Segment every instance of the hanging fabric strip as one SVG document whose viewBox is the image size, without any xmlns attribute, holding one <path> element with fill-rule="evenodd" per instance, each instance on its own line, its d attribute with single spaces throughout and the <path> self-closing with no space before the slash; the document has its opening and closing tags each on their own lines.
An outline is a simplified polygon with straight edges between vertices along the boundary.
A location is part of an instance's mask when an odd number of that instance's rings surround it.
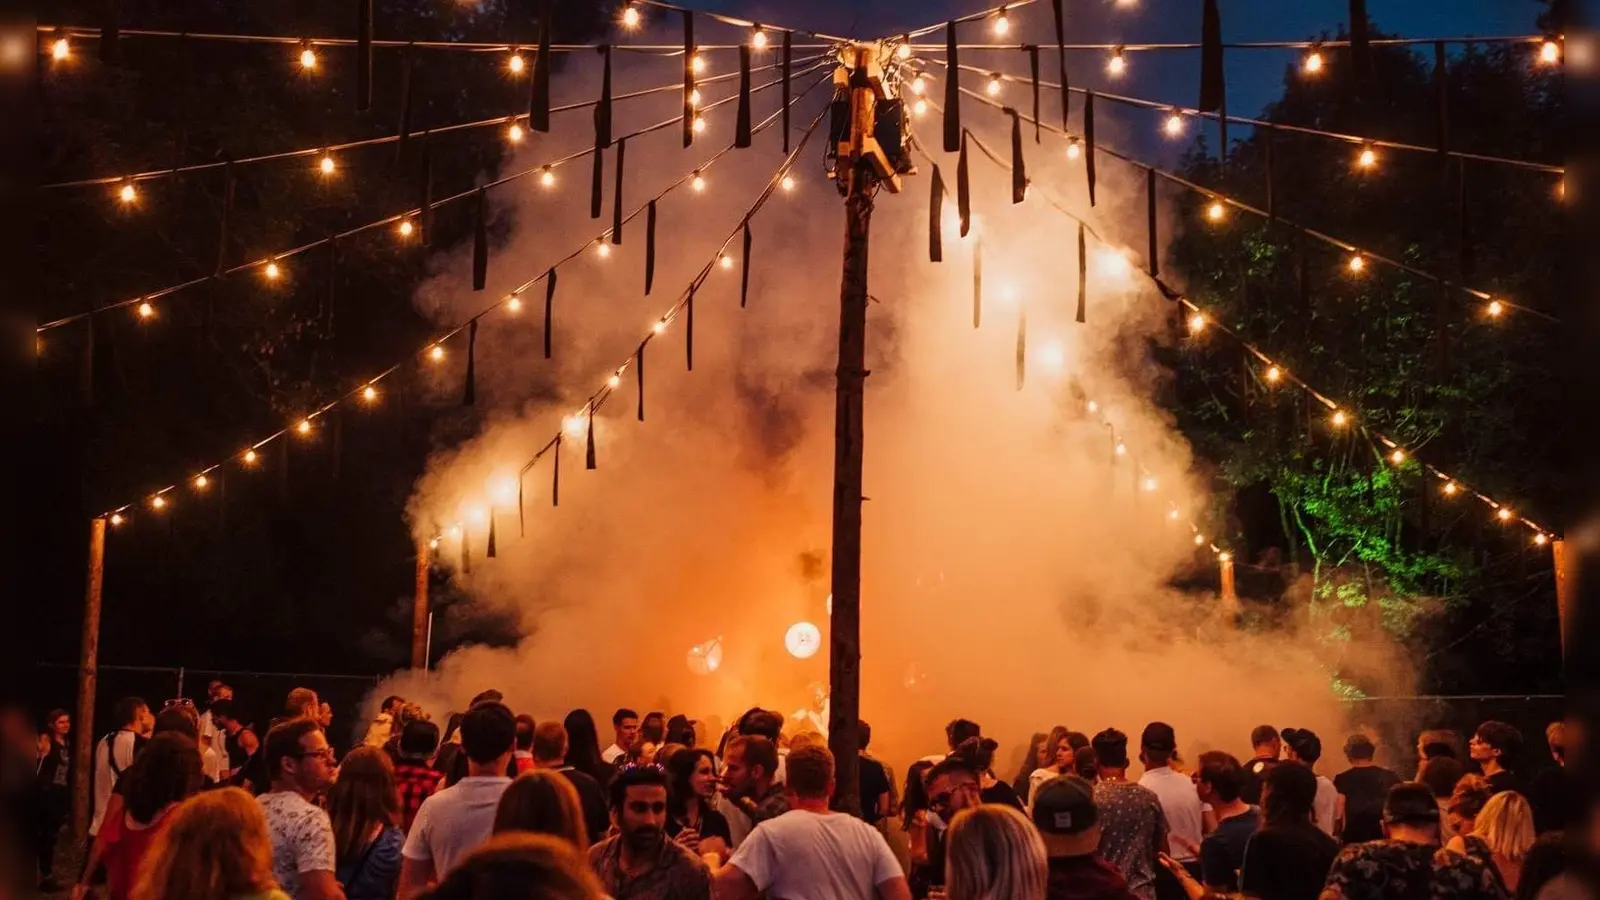
<svg viewBox="0 0 1600 900">
<path fill-rule="evenodd" d="M 496 558 L 497 554 L 497 539 L 495 515 L 493 507 L 491 506 L 488 513 L 489 523 L 486 550 L 486 558 Z"/>
<path fill-rule="evenodd" d="M 474 241 L 472 267 L 472 282 L 474 291 L 484 291 L 486 284 L 489 251 L 488 244 L 488 219 L 487 196 L 485 187 L 480 186 L 476 192 L 474 212 Z"/>
<path fill-rule="evenodd" d="M 947 26 L 945 94 L 943 125 L 943 144 L 945 152 L 955 152 L 963 146 L 965 136 L 961 125 L 960 106 L 961 98 L 956 24 L 952 21 Z"/>
<path fill-rule="evenodd" d="M 746 307 L 748 301 L 751 266 L 752 234 L 748 217 L 743 221 L 742 236 L 741 280 L 740 305 L 741 309 Z"/>
<path fill-rule="evenodd" d="M 525 514 L 524 491 L 525 487 L 524 482 L 524 472 L 519 471 L 518 478 L 517 504 L 518 510 L 519 538 L 525 538 Z"/>
<path fill-rule="evenodd" d="M 981 236 L 974 240 L 973 257 L 973 325 L 975 329 L 981 327 L 982 297 L 982 281 L 983 245 Z"/>
<path fill-rule="evenodd" d="M 552 507 L 559 507 L 559 494 L 560 472 L 561 452 L 563 441 L 563 435 L 558 431 L 554 441 L 552 488 Z"/>
<path fill-rule="evenodd" d="M 551 42 L 552 18 L 551 7 L 554 0 L 541 0 L 539 31 L 539 45 L 531 81 L 529 109 L 529 125 L 532 130 L 543 133 L 550 132 Z"/>
<path fill-rule="evenodd" d="M 217 248 L 213 277 L 221 278 L 227 269 L 226 260 L 229 241 L 229 231 L 236 193 L 236 173 L 233 161 L 224 164 L 224 181 Z"/>
<path fill-rule="evenodd" d="M 693 372 L 694 325 L 694 316 L 695 298 L 698 285 L 691 282 L 685 305 L 686 320 L 685 329 L 686 370 Z"/>
<path fill-rule="evenodd" d="M 595 131 L 595 145 L 597 149 L 610 147 L 613 143 L 612 68 L 612 47 L 608 44 L 602 44 L 597 49 L 603 59 L 601 93 L 593 112 Z"/>
<path fill-rule="evenodd" d="M 596 451 L 594 427 L 594 406 L 592 402 L 588 406 L 586 434 L 586 447 L 585 466 L 586 470 L 593 470 L 597 468 L 596 459 Z"/>
<path fill-rule="evenodd" d="M 1275 148 L 1277 135 L 1276 128 L 1269 126 L 1263 130 L 1262 134 L 1265 156 L 1266 201 L 1267 211 L 1269 224 L 1277 224 L 1277 197 L 1275 171 Z"/>
<path fill-rule="evenodd" d="M 1147 199 L 1147 224 L 1148 250 L 1147 267 L 1152 278 L 1160 277 L 1157 220 L 1156 170 L 1152 167 L 1147 169 L 1146 189 Z"/>
<path fill-rule="evenodd" d="M 694 24 L 693 13 L 686 9 L 682 12 L 684 34 L 683 51 L 684 81 L 682 103 L 682 145 L 685 149 L 691 146 L 694 138 L 693 123 L 695 116 L 695 106 L 692 97 L 695 87 L 693 64 L 695 53 Z"/>
<path fill-rule="evenodd" d="M 1042 143 L 1041 103 L 1040 92 L 1040 48 L 1036 45 L 1025 46 L 1029 56 L 1031 79 L 1032 115 L 1035 131 L 1035 143 Z"/>
<path fill-rule="evenodd" d="M 399 109 L 398 136 L 394 160 L 396 165 L 400 164 L 410 143 L 413 114 L 413 104 L 416 57 L 415 47 L 407 46 L 403 52 L 402 75 Z"/>
<path fill-rule="evenodd" d="M 647 205 L 647 227 L 644 278 L 644 293 L 648 297 L 652 291 L 655 269 L 657 209 L 656 200 L 652 199 Z"/>
<path fill-rule="evenodd" d="M 95 322 L 96 316 L 90 315 L 84 318 L 86 330 L 83 349 L 80 359 L 80 390 L 83 402 L 86 407 L 94 406 L 95 341 L 96 333 Z"/>
<path fill-rule="evenodd" d="M 1079 324 L 1086 322 L 1086 297 L 1087 275 L 1086 238 L 1085 224 L 1080 220 L 1077 225 L 1077 240 L 1078 274 L 1076 320 Z"/>
<path fill-rule="evenodd" d="M 101 61 L 108 64 L 116 64 L 120 58 L 120 26 L 121 0 L 107 0 L 99 38 L 99 52 Z"/>
<path fill-rule="evenodd" d="M 749 44 L 741 44 L 739 48 L 739 82 L 734 147 L 742 149 L 752 146 L 751 76 L 751 54 Z"/>
<path fill-rule="evenodd" d="M 474 406 L 476 401 L 475 353 L 478 325 L 478 319 L 471 319 L 468 325 L 467 353 L 463 395 L 463 406 Z"/>
<path fill-rule="evenodd" d="M 1011 200 L 1012 204 L 1020 204 L 1026 199 L 1028 183 L 1023 152 L 1023 143 L 1019 113 L 1014 109 L 1007 108 L 1005 112 L 1011 117 L 1011 140 L 1012 160 L 1011 167 L 1012 181 Z"/>
<path fill-rule="evenodd" d="M 1025 387 L 1026 364 L 1026 348 L 1027 316 L 1026 311 L 1024 307 L 1019 314 L 1019 323 L 1016 344 L 1016 388 L 1019 392 Z"/>
<path fill-rule="evenodd" d="M 942 207 L 945 191 L 942 175 L 938 166 L 934 163 L 931 184 L 929 207 L 929 261 L 935 263 L 943 262 L 942 247 Z"/>
<path fill-rule="evenodd" d="M 357 79 L 356 90 L 358 111 L 363 112 L 370 110 L 372 102 L 372 58 L 373 24 L 373 0 L 356 0 L 357 16 L 357 49 L 356 72 Z"/>
<path fill-rule="evenodd" d="M 549 360 L 552 355 L 553 313 L 553 301 L 557 287 L 557 271 L 553 266 L 547 273 L 546 280 L 546 294 L 544 312 L 544 357 Z"/>
<path fill-rule="evenodd" d="M 957 192 L 958 212 L 960 223 L 959 234 L 961 238 L 967 237 L 970 231 L 971 220 L 970 209 L 970 192 L 967 141 L 964 131 L 959 142 L 959 152 L 957 168 Z"/>
<path fill-rule="evenodd" d="M 433 184 L 433 165 L 430 132 L 424 129 L 422 139 L 419 208 L 420 212 L 421 243 L 424 247 L 431 245 L 434 217 L 432 198 Z"/>
<path fill-rule="evenodd" d="M 636 351 L 634 362 L 636 371 L 637 397 L 637 417 L 640 422 L 645 421 L 644 353 L 647 342 L 641 344 Z"/>
<path fill-rule="evenodd" d="M 1065 59 L 1063 0 L 1052 0 L 1055 34 L 1057 41 L 1061 103 L 1061 126 L 1063 131 L 1067 130 L 1069 125 L 1070 95 L 1068 74 Z"/>
<path fill-rule="evenodd" d="M 1095 167 L 1096 151 L 1094 115 L 1094 91 L 1086 91 L 1083 118 L 1083 124 L 1085 140 L 1085 167 L 1089 200 L 1091 208 L 1096 205 L 1096 171 Z"/>
<path fill-rule="evenodd" d="M 1437 122 L 1436 144 L 1441 155 L 1446 154 L 1449 148 L 1448 75 L 1446 49 L 1443 41 L 1435 41 L 1434 46 L 1434 82 Z"/>
<path fill-rule="evenodd" d="M 1202 16 L 1202 36 L 1200 86 L 1198 109 L 1207 112 L 1217 112 L 1224 104 L 1225 82 L 1221 23 L 1217 0 L 1204 0 Z"/>
<path fill-rule="evenodd" d="M 1350 46 L 1353 70 L 1359 91 L 1372 78 L 1372 60 L 1370 42 L 1370 31 L 1365 0 L 1350 0 L 1349 11 Z"/>
<path fill-rule="evenodd" d="M 783 134 L 783 153 L 786 155 L 791 152 L 791 126 L 790 122 L 791 108 L 792 32 L 784 31 L 782 41 L 781 80 L 781 126 Z"/>
<path fill-rule="evenodd" d="M 624 223 L 623 202 L 623 196 L 626 138 L 616 141 L 616 150 L 613 215 L 610 240 L 613 245 L 621 245 L 623 241 L 623 227 Z"/>
<path fill-rule="evenodd" d="M 603 201 L 604 153 L 602 149 L 597 146 L 593 152 L 592 186 L 590 210 L 591 219 L 600 219 Z"/>
</svg>

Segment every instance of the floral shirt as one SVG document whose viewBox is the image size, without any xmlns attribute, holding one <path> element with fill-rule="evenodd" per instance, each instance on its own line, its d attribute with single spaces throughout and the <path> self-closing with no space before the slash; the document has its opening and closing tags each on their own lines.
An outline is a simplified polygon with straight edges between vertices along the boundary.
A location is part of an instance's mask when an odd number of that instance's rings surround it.
<svg viewBox="0 0 1600 900">
<path fill-rule="evenodd" d="M 335 839 L 328 814 L 296 793 L 287 791 L 273 791 L 261 795 L 257 800 L 266 819 L 272 847 L 272 866 L 274 878 L 285 892 L 298 900 L 300 877 L 302 872 L 325 871 L 332 874 L 335 870 Z"/>
<path fill-rule="evenodd" d="M 1385 839 L 1347 846 L 1336 858 L 1321 895 L 1321 900 L 1507 900 L 1507 895 L 1494 874 L 1479 861 L 1433 846 Z"/>
<path fill-rule="evenodd" d="M 588 857 L 590 866 L 600 880 L 603 891 L 614 900 L 709 900 L 711 891 L 710 874 L 706 864 L 685 847 L 663 836 L 654 866 L 642 874 L 631 876 L 624 871 L 621 857 L 624 838 L 615 835 L 589 848 Z"/>
<path fill-rule="evenodd" d="M 1099 848 L 1101 855 L 1122 873 L 1131 892 L 1142 900 L 1155 900 L 1156 852 L 1166 850 L 1168 828 L 1159 797 L 1148 788 L 1124 781 L 1115 782 L 1099 781 L 1094 786 L 1094 798 L 1102 828 Z"/>
</svg>

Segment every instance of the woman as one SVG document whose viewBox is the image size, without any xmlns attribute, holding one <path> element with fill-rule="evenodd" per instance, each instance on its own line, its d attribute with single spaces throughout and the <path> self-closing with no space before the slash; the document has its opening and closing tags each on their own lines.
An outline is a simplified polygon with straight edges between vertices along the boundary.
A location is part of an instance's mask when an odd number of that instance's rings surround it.
<svg viewBox="0 0 1600 900">
<path fill-rule="evenodd" d="M 398 826 L 401 816 L 397 787 L 392 762 L 381 747 L 363 745 L 351 751 L 340 765 L 337 779 L 328 793 L 327 810 L 334 831 L 336 864 L 335 877 L 344 888 L 348 900 L 386 900 L 394 894 L 400 867 L 404 834 Z"/>
<path fill-rule="evenodd" d="M 266 821 L 256 801 L 244 789 L 225 788 L 191 796 L 168 815 L 166 825 L 160 830 L 140 870 L 133 900 L 289 900 L 273 880 L 271 863 L 272 849 Z"/>
<path fill-rule="evenodd" d="M 1531 804 L 1518 793 L 1505 791 L 1493 795 L 1477 814 L 1471 834 L 1459 834 L 1448 842 L 1447 849 L 1464 854 L 1478 860 L 1496 874 L 1507 894 L 1516 895 L 1524 863 L 1535 841 Z"/>
<path fill-rule="evenodd" d="M 1012 782 L 1012 787 L 1025 804 L 1029 802 L 1031 795 L 1031 785 L 1029 779 L 1033 772 L 1049 765 L 1048 752 L 1048 735 L 1044 733 L 1034 733 L 1030 738 L 1017 775 Z"/>
<path fill-rule="evenodd" d="M 436 791 L 452 786 L 466 776 L 466 758 L 459 741 L 459 729 L 463 713 L 450 713 L 445 731 L 431 764 L 434 769 L 443 774 Z"/>
<path fill-rule="evenodd" d="M 127 900 L 131 897 L 140 866 L 166 824 L 166 816 L 183 800 L 199 791 L 203 782 L 201 755 L 196 742 L 180 733 L 166 732 L 153 737 L 119 781 L 118 788 L 124 802 L 118 815 L 107 815 L 97 835 L 85 873 L 85 879 L 101 864 L 105 867 L 109 900 Z M 74 889 L 74 898 L 82 898 L 87 892 L 89 885 L 81 879 Z"/>
<path fill-rule="evenodd" d="M 726 860 L 732 843 L 730 827 L 726 818 L 713 807 L 717 784 L 715 758 L 708 749 L 684 749 L 673 755 L 666 767 L 670 786 L 666 834 L 700 856 L 715 852 L 720 862 Z"/>
<path fill-rule="evenodd" d="M 1023 803 L 1011 786 L 995 777 L 992 768 L 994 754 L 998 747 L 998 741 L 980 736 L 967 738 L 951 752 L 950 756 L 958 756 L 967 760 L 980 774 L 980 796 L 983 803 L 1009 805 L 1021 811 Z"/>
<path fill-rule="evenodd" d="M 1073 771 L 1079 776 L 1093 784 L 1098 780 L 1098 760 L 1092 747 L 1084 747 L 1075 751 L 1073 765 Z"/>
<path fill-rule="evenodd" d="M 626 753 L 624 757 L 627 765 L 656 765 L 655 761 L 658 750 L 658 745 L 648 740 L 640 739 L 633 744 Z"/>
<path fill-rule="evenodd" d="M 1045 755 L 1047 760 L 1042 769 L 1037 769 L 1029 775 L 1028 797 L 1045 781 L 1058 775 L 1072 772 L 1074 763 L 1074 751 L 1069 741 L 1070 732 L 1063 726 L 1057 725 L 1051 732 L 1047 740 Z"/>
<path fill-rule="evenodd" d="M 923 777 L 934 764 L 928 760 L 919 760 L 909 767 L 902 793 L 902 827 L 908 837 L 910 869 L 908 877 L 914 897 L 925 897 L 934 879 L 929 871 L 928 828 L 927 820 L 930 804 Z"/>
<path fill-rule="evenodd" d="M 602 759 L 597 730 L 594 720 L 586 709 L 575 709 L 568 713 L 563 722 L 568 735 L 568 748 L 566 763 L 579 771 L 589 775 L 598 781 L 602 788 L 607 788 L 616 768 L 607 764 Z"/>
<path fill-rule="evenodd" d="M 504 791 L 497 807 L 492 829 L 492 833 L 517 832 L 549 835 L 565 840 L 578 850 L 586 852 L 590 845 L 579 795 L 570 780 L 554 769 L 533 769 L 518 776 Z"/>
<path fill-rule="evenodd" d="M 567 900 L 604 900 L 604 894 L 584 855 L 571 847 L 566 841 L 547 835 L 520 833 L 496 834 L 464 858 L 437 886 L 422 895 L 422 900 Z"/>
<path fill-rule="evenodd" d="M 1438 757 L 1425 762 L 1420 769 L 1418 781 L 1428 786 L 1434 795 L 1440 811 L 1441 833 L 1441 842 L 1447 842 L 1456 835 L 1450 823 L 1449 806 L 1456 787 L 1465 775 L 1464 768 L 1457 760 L 1447 757 Z"/>
<path fill-rule="evenodd" d="M 1046 850 L 1038 831 L 1018 810 L 1007 806 L 987 804 L 957 813 L 946 835 L 946 897 L 950 900 L 1044 900 L 1047 875 Z"/>
<path fill-rule="evenodd" d="M 1453 835 L 1466 835 L 1473 832 L 1476 818 L 1492 796 L 1493 792 L 1486 779 L 1478 775 L 1465 775 L 1458 781 L 1446 807 L 1447 821 Z"/>
</svg>

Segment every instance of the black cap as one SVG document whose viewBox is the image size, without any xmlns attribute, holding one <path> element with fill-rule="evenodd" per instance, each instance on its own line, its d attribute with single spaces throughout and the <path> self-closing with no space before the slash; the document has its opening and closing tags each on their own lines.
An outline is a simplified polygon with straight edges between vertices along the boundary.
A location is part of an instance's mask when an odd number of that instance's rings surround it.
<svg viewBox="0 0 1600 900">
<path fill-rule="evenodd" d="M 1093 796 L 1093 788 L 1087 781 L 1075 775 L 1062 775 L 1047 780 L 1035 790 L 1032 800 L 1032 820 L 1038 829 L 1045 834 L 1074 835 L 1084 832 L 1096 823 L 1098 815 Z"/>
<path fill-rule="evenodd" d="M 1168 753 L 1173 752 L 1176 748 L 1176 740 L 1174 728 L 1163 722 L 1152 722 L 1145 727 L 1141 737 L 1141 747 Z"/>
<path fill-rule="evenodd" d="M 1418 782 L 1402 782 L 1391 787 L 1387 796 L 1383 812 L 1384 821 L 1395 824 L 1410 824 L 1417 825 L 1440 824 L 1438 802 L 1429 786 Z"/>
</svg>

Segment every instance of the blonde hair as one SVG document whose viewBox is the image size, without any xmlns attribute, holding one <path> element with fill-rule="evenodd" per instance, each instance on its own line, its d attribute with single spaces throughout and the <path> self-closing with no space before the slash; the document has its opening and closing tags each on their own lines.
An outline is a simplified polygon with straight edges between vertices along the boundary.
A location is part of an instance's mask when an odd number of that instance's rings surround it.
<svg viewBox="0 0 1600 900">
<path fill-rule="evenodd" d="M 492 833 L 515 832 L 546 834 L 566 840 L 578 849 L 586 851 L 590 845 L 579 795 L 571 781 L 564 775 L 552 769 L 533 769 L 521 774 L 502 793 L 493 822 Z"/>
<path fill-rule="evenodd" d="M 984 805 L 959 812 L 951 823 L 946 839 L 946 889 L 948 900 L 1044 900 L 1047 880 L 1047 855 L 1042 839 L 1032 824 L 1015 808 L 1004 805 Z"/>
<path fill-rule="evenodd" d="M 427 900 L 473 900 L 486 897 L 519 897 L 531 900 L 604 900 L 605 895 L 583 852 L 563 839 L 549 835 L 525 833 L 502 833 L 494 835 L 470 853 L 433 888 L 421 896 Z"/>
<path fill-rule="evenodd" d="M 1531 807 L 1525 798 L 1516 792 L 1504 791 L 1492 796 L 1478 813 L 1472 834 L 1483 839 L 1492 852 L 1515 863 L 1524 859 L 1536 838 Z"/>
<path fill-rule="evenodd" d="M 158 832 L 140 867 L 132 894 L 133 900 L 230 900 L 236 896 L 261 893 L 277 888 L 272 872 L 272 849 L 265 819 L 252 795 L 238 788 L 231 787 L 196 794 L 186 800 L 166 816 L 166 825 Z"/>
</svg>

